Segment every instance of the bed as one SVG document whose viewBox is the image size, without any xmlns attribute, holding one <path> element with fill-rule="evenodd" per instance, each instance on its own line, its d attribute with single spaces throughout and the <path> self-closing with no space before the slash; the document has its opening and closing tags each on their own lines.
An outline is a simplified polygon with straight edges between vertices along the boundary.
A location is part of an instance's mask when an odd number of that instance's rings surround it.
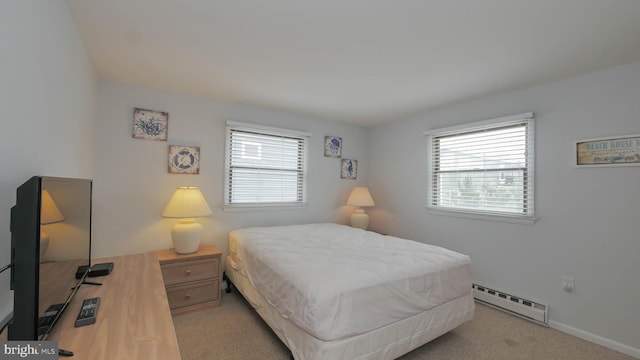
<svg viewBox="0 0 640 360">
<path fill-rule="evenodd" d="M 343 359 L 347 360 L 394 359 L 473 319 L 474 310 L 471 276 L 471 264 L 468 256 L 443 248 L 336 224 L 326 223 L 237 229 L 229 233 L 229 253 L 226 259 L 225 275 L 285 344 L 297 360 Z"/>
</svg>

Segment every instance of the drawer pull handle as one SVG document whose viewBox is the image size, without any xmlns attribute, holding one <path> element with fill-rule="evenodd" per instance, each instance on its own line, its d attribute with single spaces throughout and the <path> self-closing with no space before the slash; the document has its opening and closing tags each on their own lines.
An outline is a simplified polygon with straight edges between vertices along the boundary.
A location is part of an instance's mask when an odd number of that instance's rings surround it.
<svg viewBox="0 0 640 360">
<path fill-rule="evenodd" d="M 186 270 L 185 273 L 187 276 L 191 274 L 191 270 Z"/>
<path fill-rule="evenodd" d="M 185 294 L 184 297 L 185 301 L 186 300 L 190 299 L 190 295 L 189 294 Z"/>
</svg>

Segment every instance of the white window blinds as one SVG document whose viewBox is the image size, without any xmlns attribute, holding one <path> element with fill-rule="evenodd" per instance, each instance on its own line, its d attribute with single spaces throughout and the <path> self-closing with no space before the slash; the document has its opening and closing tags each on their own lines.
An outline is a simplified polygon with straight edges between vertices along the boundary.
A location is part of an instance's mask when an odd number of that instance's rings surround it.
<svg viewBox="0 0 640 360">
<path fill-rule="evenodd" d="M 263 127 L 233 122 L 229 122 L 227 126 L 227 138 L 225 176 L 225 206 L 286 205 L 306 204 L 306 190 L 308 134 L 280 129 Z"/>
<path fill-rule="evenodd" d="M 434 209 L 534 219 L 534 123 L 532 112 L 473 124 L 465 126 L 438 130 L 427 133 L 430 151 L 428 171 L 427 206 Z"/>
</svg>

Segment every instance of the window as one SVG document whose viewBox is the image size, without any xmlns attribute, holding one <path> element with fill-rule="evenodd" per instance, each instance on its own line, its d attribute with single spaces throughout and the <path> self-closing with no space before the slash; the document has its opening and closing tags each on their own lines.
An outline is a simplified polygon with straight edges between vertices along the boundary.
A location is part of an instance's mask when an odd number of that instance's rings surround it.
<svg viewBox="0 0 640 360">
<path fill-rule="evenodd" d="M 235 122 L 227 122 L 227 134 L 225 174 L 225 206 L 287 205 L 298 205 L 306 203 L 306 182 L 307 168 L 306 164 L 308 141 L 309 134 L 304 133 Z"/>
<path fill-rule="evenodd" d="M 501 216 L 534 220 L 534 122 L 533 113 L 527 113 L 467 125 L 427 132 L 430 152 L 428 169 L 427 206 L 432 209 L 464 213 Z"/>
</svg>

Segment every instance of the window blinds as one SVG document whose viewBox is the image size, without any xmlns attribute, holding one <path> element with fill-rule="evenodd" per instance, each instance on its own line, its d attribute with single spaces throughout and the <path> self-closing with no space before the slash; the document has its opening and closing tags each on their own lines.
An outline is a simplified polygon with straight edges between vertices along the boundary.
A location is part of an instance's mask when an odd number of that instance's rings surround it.
<svg viewBox="0 0 640 360">
<path fill-rule="evenodd" d="M 431 153 L 428 171 L 427 207 L 438 209 L 507 216 L 532 218 L 534 213 L 533 193 L 534 175 L 533 171 L 534 159 L 533 143 L 534 125 L 532 112 L 506 118 L 502 118 L 466 126 L 439 130 L 428 133 Z"/>
<path fill-rule="evenodd" d="M 227 127 L 227 138 L 225 184 L 225 205 L 293 205 L 306 203 L 306 157 L 308 142 L 308 134 L 272 128 L 260 127 L 237 123 L 230 123 Z"/>
</svg>

